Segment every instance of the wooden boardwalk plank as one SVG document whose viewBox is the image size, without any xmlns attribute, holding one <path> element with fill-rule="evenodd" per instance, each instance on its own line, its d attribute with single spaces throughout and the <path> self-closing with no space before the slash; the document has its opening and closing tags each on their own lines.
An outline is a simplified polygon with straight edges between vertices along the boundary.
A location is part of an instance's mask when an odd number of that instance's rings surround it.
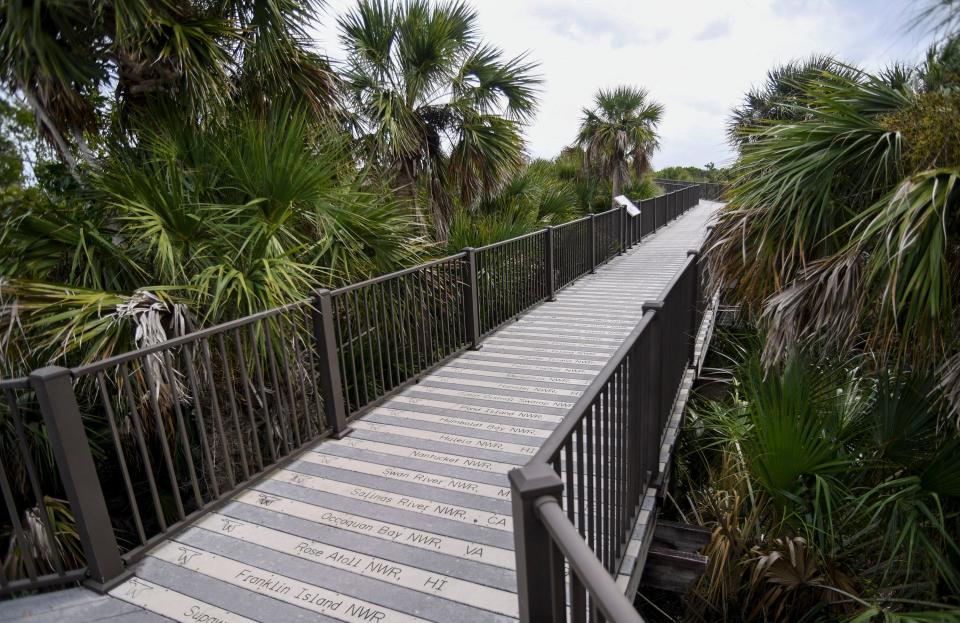
<svg viewBox="0 0 960 623">
<path fill-rule="evenodd" d="M 56 612 L 73 609 L 82 616 L 59 620 L 99 620 L 122 614 L 117 620 L 236 621 L 370 621 L 378 623 L 426 621 L 511 621 L 518 615 L 508 470 L 526 463 L 560 422 L 640 318 L 642 302 L 657 299 L 686 259 L 686 250 L 699 247 L 715 205 L 705 201 L 662 230 L 557 294 L 557 301 L 543 304 L 488 337 L 479 351 L 466 352 L 351 423 L 354 431 L 344 439 L 322 441 L 156 549 L 135 567 L 135 576 L 104 597 L 64 600 L 64 606 L 2 619 L 38 621 L 58 618 Z"/>
</svg>

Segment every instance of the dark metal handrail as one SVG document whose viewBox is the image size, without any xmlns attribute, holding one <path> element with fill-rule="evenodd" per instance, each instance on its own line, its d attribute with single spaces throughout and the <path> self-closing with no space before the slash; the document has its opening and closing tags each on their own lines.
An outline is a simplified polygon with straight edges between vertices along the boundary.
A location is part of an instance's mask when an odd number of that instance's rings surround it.
<svg viewBox="0 0 960 623">
<path fill-rule="evenodd" d="M 463 252 L 423 263 L 416 266 L 404 269 L 351 284 L 332 290 L 332 294 L 339 295 L 368 286 L 398 278 L 403 276 L 427 269 L 442 263 L 463 258 L 466 254 Z"/>
<path fill-rule="evenodd" d="M 475 251 L 482 251 L 491 250 L 527 239 L 542 235 L 544 230 L 537 230 L 509 239 L 496 242 L 486 245 L 480 247 L 476 247 Z"/>
<path fill-rule="evenodd" d="M 304 299 L 278 307 L 188 333 L 184 335 L 168 339 L 155 345 L 142 347 L 135 350 L 109 357 L 98 361 L 80 365 L 71 368 L 71 373 L 75 376 L 95 373 L 101 370 L 148 355 L 178 347 L 205 339 L 279 315 L 302 306 L 310 304 L 310 299 Z"/>
<path fill-rule="evenodd" d="M 664 178 L 654 178 L 655 183 L 666 189 L 670 187 L 683 187 L 693 185 L 700 187 L 701 191 L 701 198 L 709 200 L 719 200 L 722 196 L 726 189 L 726 184 L 718 182 L 691 182 L 679 180 L 672 180 Z"/>
<path fill-rule="evenodd" d="M 646 489 L 662 481 L 659 472 L 659 447 L 687 367 L 692 364 L 699 317 L 700 279 L 696 252 L 691 251 L 683 265 L 663 290 L 662 300 L 644 303 L 644 315 L 527 465 L 510 471 L 521 622 L 605 620 L 630 623 L 641 620 L 630 601 L 617 586 L 614 577 L 623 558 Z"/>
<path fill-rule="evenodd" d="M 49 495 L 63 497 L 75 519 L 84 559 L 65 564 L 52 553 L 49 560 L 32 560 L 25 530 L 18 534 L 25 553 L 22 574 L 9 578 L 0 573 L 0 596 L 86 578 L 90 586 L 103 591 L 124 577 L 126 566 L 271 468 L 292 459 L 300 449 L 322 437 L 347 434 L 350 420 L 465 350 L 479 347 L 484 336 L 514 319 L 647 236 L 698 203 L 698 186 L 689 186 L 643 202 L 641 216 L 631 218 L 621 207 L 335 289 L 319 291 L 305 299 L 71 369 L 54 366 L 36 370 L 26 379 L 0 380 L 1 407 L 18 427 L 25 417 L 45 427 L 50 445 L 35 448 L 23 437 L 13 457 L 4 457 L 4 466 L 31 468 L 31 452 L 52 455 L 60 477 L 54 491 L 43 491 L 37 477 L 13 481 L 0 469 L 0 485 L 8 526 L 18 525 L 21 513 L 36 512 L 41 530 L 52 531 L 45 506 Z M 87 428 L 97 421 L 109 424 L 104 456 L 94 457 Z"/>
<path fill-rule="evenodd" d="M 540 519 L 570 568 L 571 581 L 574 585 L 582 585 L 582 590 L 578 590 L 575 586 L 574 591 L 591 596 L 595 610 L 606 620 L 618 623 L 643 623 L 643 619 L 611 579 L 605 569 L 592 551 L 581 545 L 582 540 L 578 531 L 568 520 L 565 512 L 556 498 L 549 496 L 544 496 L 535 502 Z"/>
</svg>

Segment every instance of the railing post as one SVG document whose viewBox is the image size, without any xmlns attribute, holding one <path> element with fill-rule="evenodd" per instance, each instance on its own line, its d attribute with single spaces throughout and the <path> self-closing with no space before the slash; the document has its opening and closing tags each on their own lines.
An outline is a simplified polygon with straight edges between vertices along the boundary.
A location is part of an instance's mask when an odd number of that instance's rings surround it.
<svg viewBox="0 0 960 623">
<path fill-rule="evenodd" d="M 462 282 L 465 317 L 465 325 L 471 350 L 479 350 L 481 347 L 480 326 L 479 295 L 477 283 L 477 269 L 476 250 L 470 246 L 463 250 L 465 257 L 462 266 Z"/>
<path fill-rule="evenodd" d="M 596 229 L 595 214 L 588 214 L 589 222 L 590 252 L 590 265 L 591 267 L 589 273 L 593 275 L 596 271 L 597 264 L 596 241 Z"/>
<path fill-rule="evenodd" d="M 315 345 L 320 367 L 319 373 L 327 423 L 331 426 L 334 437 L 342 438 L 352 430 L 347 426 L 342 377 L 339 361 L 331 291 L 327 289 L 322 289 L 315 292 L 313 313 Z"/>
<path fill-rule="evenodd" d="M 655 481 L 659 474 L 659 454 L 662 431 L 661 424 L 663 417 L 662 411 L 668 407 L 663 405 L 663 392 L 662 384 L 664 376 L 662 368 L 663 342 L 663 301 L 647 301 L 642 306 L 644 315 L 652 310 L 653 314 L 647 328 L 646 344 L 643 350 L 644 371 L 641 389 L 643 418 L 641 432 L 645 441 L 642 451 L 641 468 L 645 474 L 649 474 L 647 485 Z"/>
<path fill-rule="evenodd" d="M 619 246 L 618 255 L 622 255 L 627 247 L 626 241 L 627 239 L 626 230 L 626 208 L 620 205 L 618 218 Z"/>
<path fill-rule="evenodd" d="M 521 468 L 511 470 L 508 475 L 511 485 L 513 528 L 514 534 L 520 621 L 524 623 L 557 622 L 566 621 L 564 564 L 563 559 L 538 515 L 537 508 L 539 499 L 550 497 L 560 500 L 563 488 L 562 479 L 545 463 L 531 463 Z"/>
<path fill-rule="evenodd" d="M 696 362 L 695 358 L 697 334 L 699 329 L 698 322 L 698 311 L 700 304 L 700 281 L 699 258 L 699 251 L 691 249 L 687 251 L 687 256 L 693 258 L 691 281 L 692 281 L 690 295 L 690 333 L 688 347 L 688 366 L 696 366 Z"/>
<path fill-rule="evenodd" d="M 75 395 L 70 370 L 55 365 L 33 371 L 29 377 L 31 385 L 34 389 L 57 467 L 75 522 L 86 560 L 90 587 L 103 593 L 126 575 L 122 559 Z"/>
<path fill-rule="evenodd" d="M 548 226 L 545 230 L 544 243 L 545 247 L 544 264 L 545 269 L 544 280 L 544 284 L 547 301 L 555 301 L 556 282 L 555 275 L 554 241 L 555 237 L 554 226 Z"/>
</svg>

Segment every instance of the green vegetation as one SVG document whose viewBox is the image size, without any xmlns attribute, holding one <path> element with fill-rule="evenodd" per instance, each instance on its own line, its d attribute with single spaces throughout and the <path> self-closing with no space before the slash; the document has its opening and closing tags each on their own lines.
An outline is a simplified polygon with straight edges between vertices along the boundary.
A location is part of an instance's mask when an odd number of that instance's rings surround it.
<svg viewBox="0 0 960 623">
<path fill-rule="evenodd" d="M 508 182 L 495 196 L 480 202 L 471 213 L 460 211 L 452 218 L 449 246 L 451 252 L 468 247 L 476 247 L 511 238 L 548 225 L 556 225 L 578 217 L 583 213 L 572 185 L 556 176 L 553 162 L 538 159 L 528 165 Z"/>
<path fill-rule="evenodd" d="M 117 3 L 25 2 L 18 0 L 6 4 L 0 22 L 0 79 L 9 93 L 16 93 L 28 103 L 40 131 L 60 160 L 75 170 L 80 163 L 97 163 L 113 140 L 133 145 L 140 131 L 168 121 L 167 114 L 154 119 L 155 112 L 175 111 L 185 120 L 206 124 L 225 119 L 238 107 L 262 110 L 279 97 L 288 96 L 320 115 L 331 111 L 335 100 L 335 79 L 325 58 L 310 49 L 307 32 L 319 15 L 319 4 L 289 0 L 252 1 L 248 0 L 214 4 L 199 2 L 131 2 Z"/>
<path fill-rule="evenodd" d="M 683 181 L 723 183 L 729 180 L 730 172 L 730 168 L 717 168 L 713 162 L 705 164 L 703 168 L 691 166 L 672 166 L 657 170 L 656 175 L 657 178 Z"/>
<path fill-rule="evenodd" d="M 355 170 L 340 139 L 310 128 L 307 113 L 280 106 L 269 115 L 241 114 L 230 124 L 191 132 L 173 129 L 142 136 L 136 149 L 116 149 L 100 169 L 85 176 L 82 192 L 65 194 L 57 201 L 40 201 L 26 213 L 14 213 L 4 232 L 5 253 L 1 266 L 4 296 L 17 300 L 5 319 L 6 331 L 14 332 L 8 344 L 8 363 L 66 360 L 91 361 L 191 329 L 281 305 L 300 298 L 320 284 L 340 282 L 406 265 L 419 258 L 423 248 L 412 235 L 412 224 Z M 160 323 L 151 330 L 143 330 L 145 322 Z"/>
<path fill-rule="evenodd" d="M 872 620 L 868 613 L 889 613 L 887 620 L 945 620 L 960 588 L 957 512 L 960 508 L 960 439 L 944 433 L 930 378 L 916 372 L 877 370 L 866 355 L 822 361 L 807 353 L 792 351 L 768 368 L 761 363 L 761 337 L 744 330 L 720 337 L 735 368 L 731 395 L 722 400 L 695 403 L 681 446 L 677 508 L 683 519 L 715 528 L 705 552 L 710 558 L 709 569 L 687 597 L 690 620 L 775 621 Z M 906 612 L 928 610 L 927 618 L 911 618 Z"/>
<path fill-rule="evenodd" d="M 960 114 L 957 73 L 952 70 L 958 44 L 954 41 L 935 51 L 924 66 L 909 70 L 898 66 L 875 76 L 849 68 L 842 72 L 824 70 L 794 83 L 801 92 L 792 108 L 797 118 L 771 119 L 740 126 L 742 141 L 729 195 L 730 203 L 723 211 L 713 238 L 712 267 L 719 280 L 730 288 L 731 295 L 761 315 L 768 330 L 764 359 L 771 363 L 796 344 L 813 344 L 826 352 L 871 351 L 882 361 L 930 370 L 950 395 L 960 372 L 956 318 L 960 301 L 952 281 L 960 263 L 956 242 L 960 234 L 960 222 L 955 217 L 960 191 Z"/>
<path fill-rule="evenodd" d="M 15 375 L 47 362 L 77 364 L 176 335 L 196 326 L 234 318 L 302 297 L 311 289 L 397 268 L 419 259 L 426 249 L 408 214 L 398 208 L 386 186 L 359 167 L 350 142 L 342 139 L 337 78 L 324 58 L 310 49 L 306 31 L 320 13 L 317 4 L 278 1 L 218 5 L 153 3 L 9 5 L 0 22 L 0 78 L 17 99 L 8 101 L 7 136 L 23 137 L 23 100 L 39 130 L 36 142 L 28 135 L 16 147 L 25 163 L 4 188 L 0 285 L 3 376 Z"/>
<path fill-rule="evenodd" d="M 343 76 L 349 120 L 357 133 L 365 158 L 385 174 L 394 176 L 399 189 L 411 200 L 415 215 L 424 227 L 426 220 L 420 209 L 429 209 L 436 238 L 444 242 L 455 205 L 471 208 L 475 203 L 493 198 L 504 182 L 521 168 L 523 157 L 522 125 L 536 110 L 536 91 L 541 79 L 534 74 L 536 67 L 522 56 L 506 59 L 502 51 L 479 40 L 476 13 L 462 2 L 436 3 L 414 0 L 404 3 L 361 0 L 357 7 L 339 19 L 342 40 L 350 57 Z"/>
<path fill-rule="evenodd" d="M 586 111 L 595 135 L 550 161 L 525 162 L 522 129 L 535 113 L 540 79 L 525 53 L 511 57 L 481 39 L 475 11 L 462 2 L 363 0 L 337 19 L 348 58 L 338 74 L 306 35 L 320 17 L 321 5 L 309 0 L 269 0 L 212 6 L 204 3 L 11 4 L 0 18 L 0 79 L 11 95 L 0 103 L 0 206 L 4 217 L 0 235 L 0 346 L 5 354 L 2 375 L 16 375 L 48 362 L 73 365 L 302 298 L 317 287 L 333 286 L 408 266 L 429 256 L 498 241 L 609 208 L 614 187 L 643 199 L 660 191 L 644 173 L 662 108 L 640 90 L 624 87 L 598 94 L 596 111 Z M 620 122 L 634 142 L 621 154 L 602 137 Z"/>
<path fill-rule="evenodd" d="M 673 513 L 713 528 L 708 572 L 685 597 L 685 619 L 696 621 L 956 621 L 960 619 L 960 442 L 956 430 L 960 388 L 960 305 L 955 276 L 960 270 L 960 38 L 948 32 L 919 67 L 896 65 L 874 75 L 826 56 L 776 67 L 733 113 L 727 130 L 739 157 L 729 173 L 727 203 L 707 244 L 710 273 L 726 302 L 741 305 L 746 324 L 718 338 L 722 357 L 716 363 L 733 369 L 728 396 L 695 401 L 684 434 Z M 954 3 L 939 3 L 924 19 L 953 10 L 943 24 L 956 25 Z"/>
<path fill-rule="evenodd" d="M 664 110 L 662 105 L 651 99 L 645 89 L 626 86 L 620 86 L 610 90 L 601 90 L 596 94 L 593 107 L 584 109 L 576 145 L 583 151 L 585 167 L 597 176 L 610 178 L 610 198 L 621 195 L 628 180 L 642 178 L 650 169 L 650 157 L 659 145 L 656 129 L 662 118 Z"/>
</svg>

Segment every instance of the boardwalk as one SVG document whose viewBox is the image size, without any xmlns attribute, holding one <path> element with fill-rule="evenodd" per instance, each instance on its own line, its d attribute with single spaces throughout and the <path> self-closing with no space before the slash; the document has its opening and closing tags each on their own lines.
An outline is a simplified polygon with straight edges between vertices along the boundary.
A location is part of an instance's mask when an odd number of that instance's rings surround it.
<svg viewBox="0 0 960 623">
<path fill-rule="evenodd" d="M 103 597 L 81 588 L 0 604 L 0 620 L 53 621 L 371 621 L 381 623 L 417 621 L 513 621 L 518 613 L 508 471 L 527 462 L 640 318 L 642 302 L 656 298 L 686 259 L 686 250 L 699 247 L 714 205 L 705 201 L 624 255 L 620 256 L 484 341 L 483 349 L 465 353 L 352 423 L 353 432 L 342 440 L 324 440 L 154 550 L 135 567 L 135 575 Z"/>
</svg>

